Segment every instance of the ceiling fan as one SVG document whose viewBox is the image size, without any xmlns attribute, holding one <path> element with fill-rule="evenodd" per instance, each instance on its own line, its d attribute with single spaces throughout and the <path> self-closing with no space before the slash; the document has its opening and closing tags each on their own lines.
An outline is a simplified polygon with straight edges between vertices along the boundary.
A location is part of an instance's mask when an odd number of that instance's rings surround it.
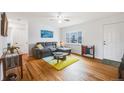
<svg viewBox="0 0 124 93">
<path fill-rule="evenodd" d="M 56 17 L 50 19 L 50 21 L 57 21 L 59 23 L 65 22 L 69 22 L 70 20 L 70 18 L 66 16 L 65 16 L 61 14 L 63 13 L 59 12 Z"/>
</svg>

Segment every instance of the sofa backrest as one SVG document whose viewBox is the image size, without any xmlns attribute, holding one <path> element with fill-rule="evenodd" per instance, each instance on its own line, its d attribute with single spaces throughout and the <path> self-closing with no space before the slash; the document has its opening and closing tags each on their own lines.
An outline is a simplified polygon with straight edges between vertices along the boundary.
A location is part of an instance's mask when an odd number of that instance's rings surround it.
<svg viewBox="0 0 124 93">
<path fill-rule="evenodd" d="M 41 44 L 44 48 L 48 47 L 52 47 L 56 48 L 57 46 L 57 42 L 37 42 L 36 45 L 39 44 Z"/>
<path fill-rule="evenodd" d="M 41 44 L 44 48 L 45 46 L 45 42 L 37 42 L 35 46 L 38 44 Z"/>
</svg>

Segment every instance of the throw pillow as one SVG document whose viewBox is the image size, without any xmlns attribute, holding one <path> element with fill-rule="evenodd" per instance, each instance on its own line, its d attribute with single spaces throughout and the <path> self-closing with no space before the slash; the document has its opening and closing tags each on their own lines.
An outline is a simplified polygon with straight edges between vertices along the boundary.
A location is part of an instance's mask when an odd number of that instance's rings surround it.
<svg viewBox="0 0 124 93">
<path fill-rule="evenodd" d="M 40 44 L 37 44 L 36 47 L 40 49 L 41 49 L 45 48 Z"/>
</svg>

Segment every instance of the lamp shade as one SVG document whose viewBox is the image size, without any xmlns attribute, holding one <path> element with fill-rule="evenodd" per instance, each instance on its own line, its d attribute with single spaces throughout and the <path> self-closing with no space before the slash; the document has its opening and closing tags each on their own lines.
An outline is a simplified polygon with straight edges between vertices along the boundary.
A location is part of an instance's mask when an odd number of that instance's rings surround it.
<svg viewBox="0 0 124 93">
<path fill-rule="evenodd" d="M 64 42 L 62 41 L 60 41 L 60 46 L 63 47 L 64 46 Z"/>
</svg>

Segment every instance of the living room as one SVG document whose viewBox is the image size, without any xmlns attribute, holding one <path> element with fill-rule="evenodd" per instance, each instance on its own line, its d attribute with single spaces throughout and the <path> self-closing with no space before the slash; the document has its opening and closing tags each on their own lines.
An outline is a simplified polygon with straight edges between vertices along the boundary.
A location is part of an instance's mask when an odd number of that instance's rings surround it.
<svg viewBox="0 0 124 93">
<path fill-rule="evenodd" d="M 114 12 L 75 12 L 5 12 L 6 16 L 8 20 L 8 27 L 7 36 L 0 36 L 0 41 L 3 43 L 0 43 L 0 51 L 1 57 L 4 51 L 5 53 L 8 45 L 13 46 L 19 47 L 19 52 L 22 53 L 22 63 L 23 68 L 22 70 L 23 76 L 20 80 L 24 80 L 53 81 L 81 81 L 86 80 L 90 81 L 91 80 L 95 81 L 100 80 L 118 80 L 119 75 L 118 70 L 122 61 L 124 50 L 124 44 L 122 43 L 124 39 L 123 37 L 124 31 L 123 33 L 124 26 L 123 28 L 124 20 L 124 13 Z M 7 73 L 16 73 L 15 76 L 18 77 L 18 70 L 13 69 Z M 1 63 L 1 80 L 4 80 L 3 70 L 3 66 Z M 114 40 L 115 42 L 111 41 L 109 40 Z M 109 45 L 110 42 L 113 45 Z M 115 45 L 118 43 L 118 46 Z M 106 32 L 110 31 L 110 33 Z M 108 45 L 109 47 L 105 46 Z"/>
</svg>

